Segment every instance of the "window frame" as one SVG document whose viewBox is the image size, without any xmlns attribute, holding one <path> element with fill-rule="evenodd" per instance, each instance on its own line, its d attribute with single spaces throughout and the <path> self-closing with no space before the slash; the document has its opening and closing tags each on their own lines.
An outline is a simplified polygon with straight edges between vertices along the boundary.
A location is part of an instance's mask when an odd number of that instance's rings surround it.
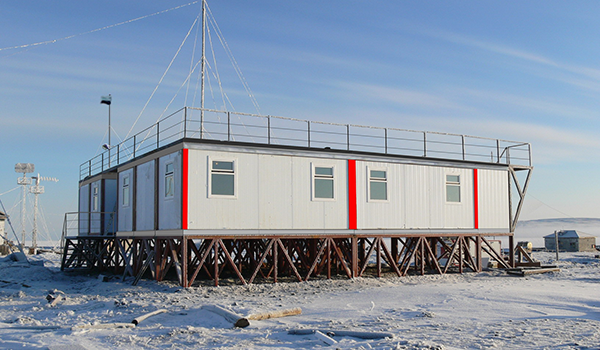
<svg viewBox="0 0 600 350">
<path fill-rule="evenodd" d="M 451 173 L 446 173 L 445 176 L 445 202 L 448 204 L 453 204 L 457 205 L 462 203 L 462 184 L 461 179 L 462 175 L 461 174 Z M 448 195 L 448 190 L 449 186 L 454 187 L 458 187 L 458 201 L 449 200 Z M 458 178 L 458 181 L 452 181 L 447 178 L 450 176 L 454 176 Z"/>
<path fill-rule="evenodd" d="M 99 187 L 101 186 L 97 185 L 93 186 L 91 186 L 92 195 L 92 199 L 91 212 L 99 212 Z"/>
<path fill-rule="evenodd" d="M 367 202 L 390 202 L 389 189 L 389 170 L 384 167 L 367 167 Z M 385 183 L 385 199 L 376 199 L 371 197 L 371 182 L 381 183 Z M 380 180 L 383 178 L 376 178 L 372 177 L 371 172 L 373 171 L 381 171 L 385 172 L 385 176 L 384 180 Z"/>
<path fill-rule="evenodd" d="M 336 166 L 331 164 L 318 164 L 312 163 L 311 170 L 311 183 L 312 201 L 337 201 L 336 180 Z M 331 180 L 332 184 L 332 197 L 316 197 L 316 180 Z M 317 174 L 316 171 L 317 168 L 326 168 L 331 169 L 332 175 Z"/>
<path fill-rule="evenodd" d="M 208 157 L 207 186 L 207 197 L 210 198 L 238 199 L 238 170 L 237 166 L 238 160 L 235 158 L 216 158 Z M 213 184 L 212 175 L 215 174 L 231 174 L 233 177 L 233 195 L 225 194 L 213 194 L 212 191 Z M 228 162 L 232 163 L 232 170 L 227 171 L 222 169 L 213 169 L 213 162 Z"/>
<path fill-rule="evenodd" d="M 175 171 L 174 162 L 172 160 L 164 163 L 164 189 L 163 198 L 167 199 L 171 199 L 175 197 Z M 169 166 L 171 166 L 171 170 L 169 172 Z M 171 192 L 167 192 L 170 187 Z"/>
<path fill-rule="evenodd" d="M 131 181 L 130 174 L 124 174 L 122 180 L 123 178 L 122 187 L 122 192 L 121 190 L 122 198 L 121 203 L 122 207 L 130 207 L 131 203 L 130 197 L 131 187 Z"/>
</svg>

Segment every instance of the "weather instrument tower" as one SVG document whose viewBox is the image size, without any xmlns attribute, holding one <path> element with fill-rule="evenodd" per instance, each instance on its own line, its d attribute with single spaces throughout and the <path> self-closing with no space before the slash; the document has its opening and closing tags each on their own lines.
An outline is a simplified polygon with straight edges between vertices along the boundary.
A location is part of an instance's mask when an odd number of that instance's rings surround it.
<svg viewBox="0 0 600 350">
<path fill-rule="evenodd" d="M 15 166 L 15 172 L 23 174 L 23 177 L 18 178 L 17 183 L 23 187 L 21 192 L 22 196 L 21 205 L 21 219 L 22 239 L 21 243 L 24 247 L 25 243 L 25 238 L 26 232 L 25 228 L 26 206 L 26 200 L 27 186 L 31 184 L 31 179 L 26 176 L 27 173 L 33 173 L 35 169 L 34 164 L 30 163 L 17 163 Z"/>
<path fill-rule="evenodd" d="M 37 248 L 37 238 L 38 230 L 37 226 L 38 206 L 38 195 L 45 192 L 44 186 L 40 186 L 40 181 L 47 181 L 58 182 L 58 179 L 49 177 L 40 177 L 39 172 L 37 177 L 30 177 L 35 180 L 35 185 L 30 186 L 30 191 L 34 196 L 34 213 L 32 235 L 32 244 L 31 248 Z"/>
</svg>

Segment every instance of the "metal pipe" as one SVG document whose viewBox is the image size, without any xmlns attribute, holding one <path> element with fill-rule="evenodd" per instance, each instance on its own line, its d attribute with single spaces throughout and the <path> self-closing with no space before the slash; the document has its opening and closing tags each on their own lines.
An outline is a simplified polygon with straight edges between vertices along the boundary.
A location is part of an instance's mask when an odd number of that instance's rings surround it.
<svg viewBox="0 0 600 350">
<path fill-rule="evenodd" d="M 389 153 L 388 152 L 388 129 L 386 128 L 384 129 L 385 133 L 385 154 Z"/>
<path fill-rule="evenodd" d="M 160 123 L 157 123 L 156 126 L 157 126 L 156 131 L 156 146 L 157 150 L 159 148 L 160 132 Z"/>
<path fill-rule="evenodd" d="M 187 107 L 184 107 L 184 122 L 183 133 L 183 137 L 186 138 L 187 124 Z"/>
<path fill-rule="evenodd" d="M 311 147 L 311 138 L 310 121 L 307 121 L 307 127 L 308 147 Z"/>
<path fill-rule="evenodd" d="M 500 163 L 500 146 L 499 144 L 500 142 L 497 138 L 496 140 L 497 156 L 497 162 Z"/>
<path fill-rule="evenodd" d="M 230 116 L 230 112 L 227 112 L 227 129 L 228 141 L 231 141 L 231 125 Z"/>
<path fill-rule="evenodd" d="M 268 144 L 271 144 L 271 120 L 270 116 L 267 116 L 267 134 Z"/>
<path fill-rule="evenodd" d="M 347 150 L 350 150 L 350 124 L 348 124 L 346 125 L 347 129 Z"/>
</svg>

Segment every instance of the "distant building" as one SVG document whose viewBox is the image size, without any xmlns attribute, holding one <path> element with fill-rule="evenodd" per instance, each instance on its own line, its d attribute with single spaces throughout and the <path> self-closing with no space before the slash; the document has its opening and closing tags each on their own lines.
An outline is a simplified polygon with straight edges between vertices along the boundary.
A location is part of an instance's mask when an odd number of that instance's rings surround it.
<svg viewBox="0 0 600 350">
<path fill-rule="evenodd" d="M 576 252 L 595 251 L 596 237 L 592 235 L 580 231 L 572 230 L 562 230 L 557 232 L 558 238 L 559 251 Z M 556 251 L 556 241 L 555 234 L 554 233 L 544 236 L 546 250 Z"/>
</svg>

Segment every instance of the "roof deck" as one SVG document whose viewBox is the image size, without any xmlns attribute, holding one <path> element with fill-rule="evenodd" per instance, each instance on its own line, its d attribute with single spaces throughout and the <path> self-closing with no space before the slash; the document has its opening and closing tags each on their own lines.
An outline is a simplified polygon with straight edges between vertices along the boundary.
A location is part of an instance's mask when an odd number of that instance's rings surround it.
<svg viewBox="0 0 600 350">
<path fill-rule="evenodd" d="M 276 116 L 271 116 L 189 107 L 184 107 L 108 150 L 81 164 L 80 169 L 80 180 L 100 173 L 150 152 L 183 139 L 211 140 L 300 147 L 376 153 L 381 154 L 491 163 L 531 167 L 531 147 L 529 143 L 456 134 L 369 126 L 312 121 Z"/>
</svg>

